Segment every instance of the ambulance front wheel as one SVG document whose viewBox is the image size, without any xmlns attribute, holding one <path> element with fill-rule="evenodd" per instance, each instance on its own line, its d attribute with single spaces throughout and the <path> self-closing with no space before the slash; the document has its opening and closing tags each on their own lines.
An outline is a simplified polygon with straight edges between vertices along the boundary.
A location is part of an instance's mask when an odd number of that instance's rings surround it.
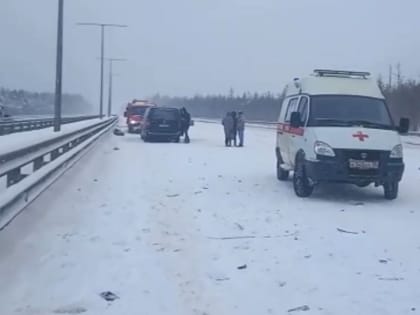
<svg viewBox="0 0 420 315">
<path fill-rule="evenodd" d="M 393 182 L 388 182 L 383 185 L 384 189 L 384 195 L 385 199 L 389 200 L 393 200 L 397 198 L 398 196 L 399 187 L 399 183 L 395 181 Z"/>
<path fill-rule="evenodd" d="M 314 186 L 310 184 L 309 178 L 307 177 L 304 165 L 302 159 L 297 159 L 295 165 L 295 167 L 293 179 L 293 183 L 295 194 L 299 197 L 304 198 L 308 197 L 312 194 L 314 187 Z"/>
</svg>

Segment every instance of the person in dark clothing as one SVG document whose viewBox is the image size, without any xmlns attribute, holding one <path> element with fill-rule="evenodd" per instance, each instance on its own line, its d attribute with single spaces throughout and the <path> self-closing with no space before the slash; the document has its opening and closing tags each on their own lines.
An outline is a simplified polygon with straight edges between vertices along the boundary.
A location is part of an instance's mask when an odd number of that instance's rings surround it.
<svg viewBox="0 0 420 315">
<path fill-rule="evenodd" d="M 239 147 L 243 147 L 244 145 L 244 136 L 245 124 L 245 120 L 243 114 L 243 112 L 239 112 L 238 115 L 237 123 L 237 127 L 239 139 Z"/>
<path fill-rule="evenodd" d="M 225 138 L 225 146 L 231 146 L 231 140 L 233 125 L 233 121 L 232 114 L 228 112 L 222 121 L 222 124 L 224 128 Z"/>
<path fill-rule="evenodd" d="M 181 127 L 182 135 L 184 135 L 184 142 L 189 144 L 190 140 L 188 132 L 191 124 L 191 116 L 184 106 L 180 111 L 181 117 Z"/>
<path fill-rule="evenodd" d="M 237 146 L 237 139 L 238 125 L 238 121 L 237 114 L 234 110 L 231 115 L 232 115 L 233 123 L 231 138 L 233 141 L 234 146 Z"/>
</svg>

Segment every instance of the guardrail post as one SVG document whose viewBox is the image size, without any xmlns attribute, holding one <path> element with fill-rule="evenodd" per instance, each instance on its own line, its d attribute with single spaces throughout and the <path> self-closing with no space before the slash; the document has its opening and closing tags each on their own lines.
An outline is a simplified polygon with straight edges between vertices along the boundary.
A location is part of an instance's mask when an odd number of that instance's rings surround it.
<svg viewBox="0 0 420 315">
<path fill-rule="evenodd" d="M 41 157 L 40 157 L 34 160 L 33 169 L 33 171 L 36 171 L 46 164 L 46 163 L 43 156 Z"/>
<path fill-rule="evenodd" d="M 56 149 L 52 151 L 51 154 L 51 161 L 55 160 L 56 158 L 60 156 L 60 154 L 59 149 Z"/>
<path fill-rule="evenodd" d="M 68 143 L 64 145 L 63 148 L 63 153 L 68 152 L 70 149 L 70 143 Z"/>
<path fill-rule="evenodd" d="M 20 168 L 18 168 L 11 171 L 7 174 L 7 187 L 9 187 L 18 182 L 24 177 L 21 173 Z"/>
</svg>

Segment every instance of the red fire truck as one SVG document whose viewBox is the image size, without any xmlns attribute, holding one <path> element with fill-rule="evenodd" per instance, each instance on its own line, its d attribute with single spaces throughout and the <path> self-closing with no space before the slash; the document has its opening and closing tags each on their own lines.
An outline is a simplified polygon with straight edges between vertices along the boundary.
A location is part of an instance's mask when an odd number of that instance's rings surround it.
<svg viewBox="0 0 420 315">
<path fill-rule="evenodd" d="M 140 100 L 134 99 L 132 102 L 128 103 L 124 115 L 126 119 L 127 124 L 129 133 L 140 132 L 144 115 L 147 109 L 151 107 L 156 107 L 157 105 L 150 101 L 146 100 Z"/>
</svg>

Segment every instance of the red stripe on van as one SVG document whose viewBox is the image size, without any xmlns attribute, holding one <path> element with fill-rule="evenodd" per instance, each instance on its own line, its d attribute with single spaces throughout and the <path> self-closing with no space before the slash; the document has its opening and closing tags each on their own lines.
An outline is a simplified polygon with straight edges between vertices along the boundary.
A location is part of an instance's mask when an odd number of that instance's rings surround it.
<svg viewBox="0 0 420 315">
<path fill-rule="evenodd" d="M 299 136 L 303 136 L 304 134 L 304 128 L 300 127 L 296 128 L 291 127 L 290 124 L 286 124 L 280 123 L 278 125 L 277 132 L 281 134 L 286 133 Z"/>
</svg>

